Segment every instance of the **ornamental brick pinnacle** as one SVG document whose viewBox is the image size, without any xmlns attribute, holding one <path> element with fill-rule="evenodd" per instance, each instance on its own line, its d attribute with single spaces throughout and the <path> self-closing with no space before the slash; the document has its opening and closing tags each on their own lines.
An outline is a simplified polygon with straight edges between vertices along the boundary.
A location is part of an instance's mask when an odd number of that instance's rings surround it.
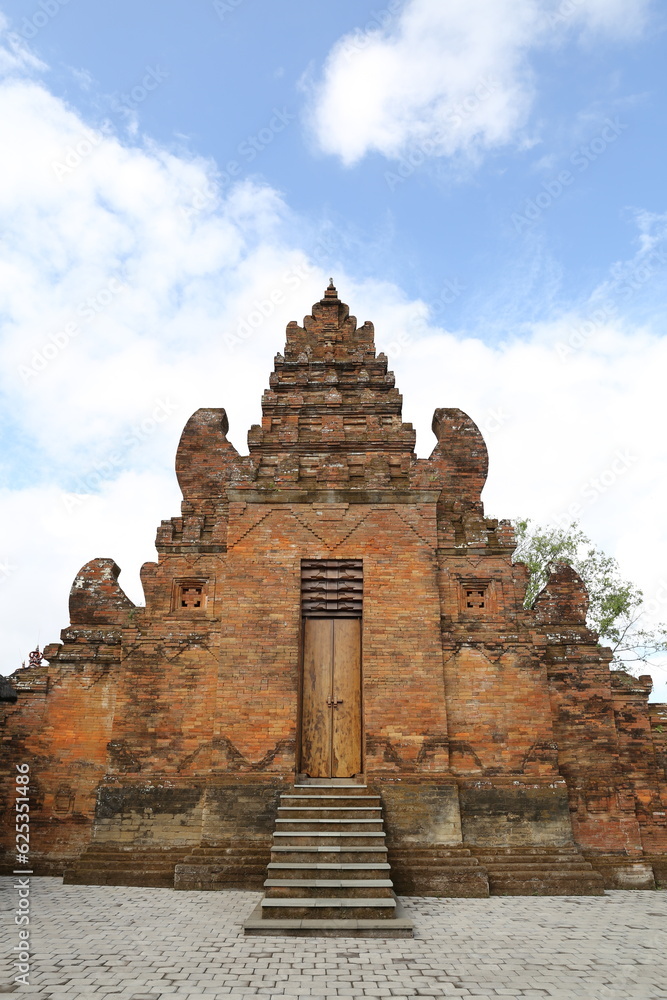
<svg viewBox="0 0 667 1000">
<path fill-rule="evenodd" d="M 610 652 L 586 626 L 587 593 L 572 568 L 558 566 L 531 610 L 523 607 L 528 571 L 511 560 L 515 542 L 510 523 L 486 517 L 480 497 L 489 463 L 484 439 L 475 423 L 458 408 L 437 408 L 432 423 L 437 442 L 428 460 L 415 457 L 415 430 L 402 420 L 402 400 L 384 354 L 376 354 L 372 323 L 358 324 L 331 283 L 301 325 L 291 322 L 262 400 L 262 421 L 248 433 L 248 455 L 240 455 L 228 439 L 225 409 L 199 409 L 185 425 L 175 460 L 183 499 L 180 514 L 162 522 L 157 531 L 158 560 L 141 567 L 146 606 L 134 606 L 118 585 L 119 569 L 112 558 L 92 559 L 78 572 L 70 594 L 70 624 L 43 653 L 49 662 L 14 673 L 18 702 L 3 704 L 2 775 L 12 775 L 16 760 L 31 765 L 31 863 L 37 873 L 66 874 L 67 881 L 172 886 L 183 888 L 262 888 L 280 795 L 289 791 L 308 760 L 310 778 L 364 780 L 381 801 L 394 886 L 411 894 L 600 893 L 604 887 L 649 888 L 665 879 L 667 847 L 665 749 L 667 706 L 648 705 L 651 678 L 609 672 Z M 361 650 L 348 643 L 345 665 L 330 648 L 331 681 L 318 709 L 318 662 L 303 622 L 316 615 L 361 616 Z M 361 759 L 359 773 L 343 775 L 327 747 L 340 744 L 338 672 L 344 668 L 347 687 L 359 696 L 361 723 L 342 735 L 350 760 Z M 316 767 L 302 747 L 302 727 L 323 740 Z M 315 666 L 309 698 L 304 702 L 303 658 Z M 8 872 L 15 867 L 8 820 L 3 824 Z"/>
</svg>

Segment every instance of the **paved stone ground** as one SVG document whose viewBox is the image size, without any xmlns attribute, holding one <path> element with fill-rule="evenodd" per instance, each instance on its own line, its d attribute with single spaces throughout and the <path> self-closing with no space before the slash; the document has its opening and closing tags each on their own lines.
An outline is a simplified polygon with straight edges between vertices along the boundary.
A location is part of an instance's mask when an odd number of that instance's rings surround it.
<svg viewBox="0 0 667 1000">
<path fill-rule="evenodd" d="M 169 889 L 63 886 L 60 879 L 33 879 L 30 897 L 33 956 L 29 986 L 13 986 L 13 970 L 4 957 L 18 940 L 13 918 L 16 895 L 12 879 L 1 879 L 4 951 L 0 993 L 72 1000 L 98 1000 L 109 997 L 131 1000 L 236 998 L 385 997 L 463 997 L 469 1000 L 500 998 L 659 1000 L 667 997 L 667 892 L 611 892 L 602 897 L 497 897 L 486 900 L 404 898 L 405 912 L 415 921 L 415 940 L 276 938 L 243 938 L 242 922 L 255 906 L 260 894 L 248 892 L 176 892 Z"/>
</svg>

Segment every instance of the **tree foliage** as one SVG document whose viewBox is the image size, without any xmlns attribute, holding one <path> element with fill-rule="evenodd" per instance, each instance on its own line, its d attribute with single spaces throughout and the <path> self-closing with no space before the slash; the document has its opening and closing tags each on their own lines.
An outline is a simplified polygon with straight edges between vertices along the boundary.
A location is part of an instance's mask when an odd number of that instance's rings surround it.
<svg viewBox="0 0 667 1000">
<path fill-rule="evenodd" d="M 645 620 L 643 593 L 636 585 L 622 578 L 617 560 L 598 550 L 575 521 L 567 527 L 540 526 L 527 519 L 518 519 L 513 522 L 517 539 L 513 561 L 525 563 L 530 573 L 524 606 L 532 607 L 538 594 L 546 584 L 553 568 L 559 563 L 565 563 L 573 567 L 581 577 L 588 591 L 590 602 L 587 618 L 587 625 L 599 634 L 600 641 L 610 646 L 613 653 L 612 667 L 629 670 L 648 663 L 656 655 L 667 652 L 667 625 L 653 626 Z"/>
</svg>

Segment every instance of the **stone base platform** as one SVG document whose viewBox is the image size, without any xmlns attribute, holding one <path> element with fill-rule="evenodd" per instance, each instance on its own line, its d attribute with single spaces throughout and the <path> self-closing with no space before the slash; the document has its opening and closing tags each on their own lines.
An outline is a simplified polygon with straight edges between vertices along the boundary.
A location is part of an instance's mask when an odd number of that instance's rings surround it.
<svg viewBox="0 0 667 1000">
<path fill-rule="evenodd" d="M 469 848 L 462 845 L 447 847 L 436 845 L 428 847 L 422 846 L 397 848 L 389 846 L 388 858 L 396 891 L 401 895 L 476 898 L 488 897 L 490 892 L 487 872 Z"/>
<path fill-rule="evenodd" d="M 603 895 L 605 886 L 602 875 L 573 847 L 471 847 L 471 851 L 488 874 L 491 895 L 577 895 Z"/>
<path fill-rule="evenodd" d="M 274 919 L 263 916 L 262 901 L 258 904 L 244 924 L 244 935 L 250 936 L 314 937 L 395 938 L 413 938 L 413 921 L 404 917 L 400 902 L 396 901 L 395 916 L 387 919 L 317 918 L 288 919 L 280 918 Z"/>
<path fill-rule="evenodd" d="M 73 864 L 65 869 L 63 880 L 67 885 L 96 885 L 170 888 L 174 887 L 174 869 L 177 863 L 182 860 L 189 848 L 185 847 L 157 849 L 147 849 L 142 847 L 112 844 L 91 844 Z"/>
<path fill-rule="evenodd" d="M 586 853 L 585 857 L 601 876 L 606 889 L 645 890 L 652 890 L 659 886 L 659 873 L 667 874 L 667 861 L 662 857 L 662 866 L 659 859 L 653 859 L 649 857 L 633 858 L 621 855 L 597 855 L 590 853 Z"/>
<path fill-rule="evenodd" d="M 270 858 L 271 843 L 268 837 L 266 841 L 228 841 L 211 845 L 203 845 L 192 850 L 175 867 L 173 881 L 174 888 L 180 890 L 224 890 L 231 889 L 262 890 Z"/>
</svg>

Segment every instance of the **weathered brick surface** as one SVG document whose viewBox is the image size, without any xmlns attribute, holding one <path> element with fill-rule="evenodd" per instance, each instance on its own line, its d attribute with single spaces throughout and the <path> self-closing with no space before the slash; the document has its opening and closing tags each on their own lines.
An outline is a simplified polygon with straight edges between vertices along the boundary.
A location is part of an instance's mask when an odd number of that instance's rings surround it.
<svg viewBox="0 0 667 1000">
<path fill-rule="evenodd" d="M 648 682 L 609 672 L 609 654 L 585 626 L 587 595 L 579 578 L 567 566 L 557 569 L 531 611 L 523 608 L 528 571 L 512 561 L 514 541 L 510 523 L 486 517 L 480 498 L 488 467 L 486 447 L 476 424 L 458 408 L 437 409 L 432 423 L 437 443 L 429 459 L 416 459 L 413 427 L 401 421 L 402 400 L 384 356 L 375 353 L 372 323 L 358 325 L 331 285 L 301 325 L 291 323 L 262 401 L 262 423 L 249 429 L 247 457 L 229 443 L 224 409 L 200 409 L 188 420 L 177 452 L 176 471 L 183 494 L 181 512 L 157 528 L 158 560 L 142 567 L 145 606 L 135 607 L 117 585 L 118 569 L 112 559 L 93 559 L 76 576 L 70 598 L 70 625 L 47 651 L 49 666 L 16 672 L 17 704 L 4 704 L 3 761 L 10 776 L 16 762 L 29 761 L 33 777 L 33 857 L 43 870 L 58 870 L 88 845 L 124 860 L 128 851 L 149 860 L 225 845 L 262 843 L 269 835 L 277 797 L 300 769 L 301 560 L 352 559 L 363 561 L 362 643 L 364 771 L 386 800 L 388 837 L 396 852 L 418 843 L 423 864 L 414 879 L 402 854 L 403 877 L 421 886 L 445 848 L 516 851 L 579 848 L 609 878 L 651 878 L 665 859 L 667 708 L 647 705 Z M 244 865 L 241 847 L 233 877 Z"/>
<path fill-rule="evenodd" d="M 611 677 L 615 727 L 618 735 L 619 771 L 625 786 L 635 799 L 635 810 L 640 826 L 642 846 L 646 854 L 667 853 L 667 779 L 664 768 L 664 739 L 653 741 L 652 721 L 665 706 L 649 706 L 653 711 L 649 712 L 648 699 L 652 686 L 652 680 L 648 675 L 637 678 L 622 672 L 614 672 Z"/>
</svg>

